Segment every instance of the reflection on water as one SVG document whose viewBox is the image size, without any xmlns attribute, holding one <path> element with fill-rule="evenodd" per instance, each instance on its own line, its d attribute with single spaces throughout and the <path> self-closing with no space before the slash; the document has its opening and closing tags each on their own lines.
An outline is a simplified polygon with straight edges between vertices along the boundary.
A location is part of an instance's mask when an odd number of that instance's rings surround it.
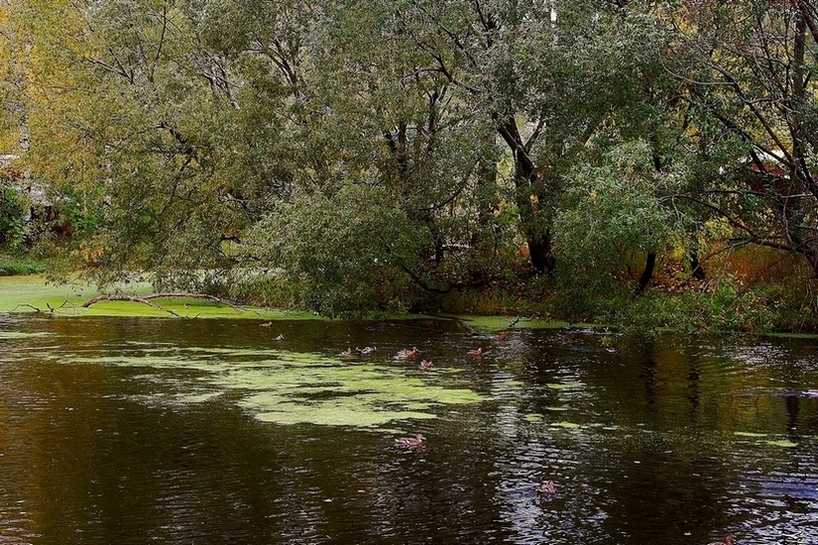
<svg viewBox="0 0 818 545">
<path fill-rule="evenodd" d="M 453 323 L 426 320 L 374 323 L 281 322 L 268 329 L 248 321 L 6 317 L 0 321 L 0 544 L 244 543 L 251 544 L 394 543 L 706 544 L 731 531 L 743 544 L 818 543 L 818 352 L 812 340 L 779 339 L 669 342 L 607 350 L 603 336 L 592 331 L 516 330 L 505 339 L 468 336 Z M 428 444 L 418 451 L 396 448 L 394 437 L 423 432 Z M 419 360 L 393 358 L 400 349 L 415 346 L 435 365 L 429 370 L 419 369 Z M 537 486 L 548 479 L 557 483 L 554 497 L 538 497 Z M 372 354 L 341 355 L 344 349 L 377 346 Z M 479 345 L 485 350 L 481 359 L 466 353 Z"/>
</svg>

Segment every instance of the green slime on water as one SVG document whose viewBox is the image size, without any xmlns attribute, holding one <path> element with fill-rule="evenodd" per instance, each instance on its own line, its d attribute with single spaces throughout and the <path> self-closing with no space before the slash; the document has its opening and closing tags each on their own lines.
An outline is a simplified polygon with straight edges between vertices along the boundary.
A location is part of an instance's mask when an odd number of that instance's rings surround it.
<svg viewBox="0 0 818 545">
<path fill-rule="evenodd" d="M 302 423 L 363 428 L 376 428 L 394 421 L 438 418 L 433 410 L 445 406 L 481 402 L 484 397 L 469 389 L 451 387 L 451 375 L 417 376 L 417 372 L 403 367 L 366 362 L 345 361 L 312 353 L 296 353 L 283 350 L 209 349 L 195 347 L 183 350 L 176 349 L 163 355 L 155 348 L 133 356 L 61 356 L 59 361 L 63 363 L 105 365 L 146 368 L 152 372 L 138 376 L 144 381 L 156 383 L 159 387 L 172 385 L 169 393 L 156 393 L 149 397 L 155 402 L 192 404 L 211 401 L 228 393 L 239 395 L 238 404 L 259 420 L 285 425 Z M 194 372 L 192 376 L 180 381 L 174 381 L 163 375 L 170 370 Z"/>
</svg>

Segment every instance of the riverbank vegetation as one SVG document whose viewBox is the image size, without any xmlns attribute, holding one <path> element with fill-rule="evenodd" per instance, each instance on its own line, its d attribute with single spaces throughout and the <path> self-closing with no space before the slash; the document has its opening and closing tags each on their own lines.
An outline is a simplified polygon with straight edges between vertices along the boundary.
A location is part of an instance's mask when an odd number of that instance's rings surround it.
<svg viewBox="0 0 818 545">
<path fill-rule="evenodd" d="M 425 0 L 316 2 L 311 0 L 115 0 L 110 2 L 13 0 L 0 8 L 3 104 L 0 242 L 12 253 L 52 258 L 52 273 L 80 270 L 101 288 L 148 278 L 157 290 L 201 292 L 263 305 L 314 310 L 332 316 L 382 312 L 503 313 L 651 328 L 818 331 L 814 280 L 818 271 L 816 62 L 818 11 L 807 1 L 611 1 Z"/>
</svg>

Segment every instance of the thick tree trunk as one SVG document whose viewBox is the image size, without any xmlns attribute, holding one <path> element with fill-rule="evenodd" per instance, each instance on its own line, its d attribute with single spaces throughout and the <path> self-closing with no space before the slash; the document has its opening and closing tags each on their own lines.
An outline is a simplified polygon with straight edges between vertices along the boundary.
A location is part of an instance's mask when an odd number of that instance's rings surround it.
<svg viewBox="0 0 818 545">
<path fill-rule="evenodd" d="M 555 267 L 555 260 L 553 254 L 550 229 L 542 227 L 543 221 L 536 221 L 539 215 L 545 213 L 544 209 L 546 197 L 542 181 L 538 179 L 535 165 L 530 156 L 513 117 L 506 117 L 498 126 L 498 131 L 512 152 L 514 160 L 514 179 L 517 196 L 516 202 L 518 207 L 522 229 L 529 248 L 531 263 L 536 272 L 542 274 L 553 274 Z"/>
<path fill-rule="evenodd" d="M 527 237 L 527 242 L 532 265 L 537 272 L 541 274 L 552 274 L 555 268 L 555 260 L 552 249 L 551 235 L 550 230 L 540 234 L 534 233 L 529 233 Z"/>
</svg>

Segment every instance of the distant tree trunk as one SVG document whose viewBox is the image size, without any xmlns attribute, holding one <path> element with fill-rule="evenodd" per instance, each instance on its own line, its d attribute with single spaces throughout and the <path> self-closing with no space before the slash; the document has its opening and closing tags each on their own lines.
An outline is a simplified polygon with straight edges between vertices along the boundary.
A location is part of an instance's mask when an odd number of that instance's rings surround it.
<svg viewBox="0 0 818 545">
<path fill-rule="evenodd" d="M 654 269 L 655 271 L 656 253 L 651 251 L 647 256 L 644 271 L 639 279 L 636 291 L 637 294 L 643 294 L 645 291 L 648 284 L 653 277 Z"/>
<path fill-rule="evenodd" d="M 481 160 L 477 165 L 475 178 L 476 182 L 475 193 L 477 200 L 477 224 L 478 228 L 473 232 L 470 238 L 470 243 L 473 248 L 476 248 L 483 242 L 485 233 L 490 230 L 494 219 L 493 213 L 499 206 L 497 192 L 497 168 L 493 161 L 487 160 Z"/>
<path fill-rule="evenodd" d="M 698 253 L 694 248 L 690 252 L 690 260 L 691 274 L 696 280 L 703 281 L 706 279 L 706 273 L 698 257 Z"/>
</svg>

